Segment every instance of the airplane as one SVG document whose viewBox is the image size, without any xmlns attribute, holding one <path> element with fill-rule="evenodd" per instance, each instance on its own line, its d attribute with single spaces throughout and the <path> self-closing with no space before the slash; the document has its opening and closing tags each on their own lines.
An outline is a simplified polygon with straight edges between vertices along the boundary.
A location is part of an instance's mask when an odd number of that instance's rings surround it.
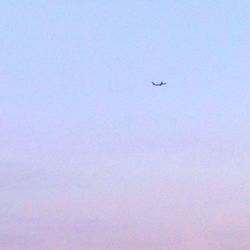
<svg viewBox="0 0 250 250">
<path fill-rule="evenodd" d="M 153 85 L 156 86 L 160 86 L 168 84 L 166 82 L 156 83 L 152 82 Z"/>
</svg>

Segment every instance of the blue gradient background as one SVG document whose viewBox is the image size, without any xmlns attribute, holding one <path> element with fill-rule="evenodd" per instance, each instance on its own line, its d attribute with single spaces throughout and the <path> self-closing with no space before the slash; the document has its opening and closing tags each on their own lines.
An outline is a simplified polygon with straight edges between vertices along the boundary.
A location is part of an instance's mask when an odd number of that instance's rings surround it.
<svg viewBox="0 0 250 250">
<path fill-rule="evenodd" d="M 229 0 L 209 1 L 166 1 L 77 0 L 73 1 L 24 0 L 20 1 L 2 0 L 0 4 L 0 42 L 1 46 L 0 79 L 0 250 L 62 250 L 66 249 L 111 250 L 250 250 L 250 245 L 250 63 L 250 2 L 246 0 L 236 1 Z M 167 81 L 168 85 L 158 89 L 152 86 L 151 81 Z"/>
</svg>

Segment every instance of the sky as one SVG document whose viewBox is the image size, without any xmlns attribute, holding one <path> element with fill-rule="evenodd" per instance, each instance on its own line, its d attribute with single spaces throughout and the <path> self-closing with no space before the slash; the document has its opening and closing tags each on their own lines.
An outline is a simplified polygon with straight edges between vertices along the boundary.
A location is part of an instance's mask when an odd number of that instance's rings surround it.
<svg viewBox="0 0 250 250">
<path fill-rule="evenodd" d="M 0 202 L 0 249 L 5 250 L 195 250 L 250 250 L 250 244 L 250 89 L 250 2 L 246 0 L 237 1 L 227 0 L 210 1 L 184 0 L 171 1 L 167 0 L 150 1 L 94 0 L 35 0 L 1 0 L 0 5 Z M 151 81 L 157 82 L 164 81 L 168 84 L 161 87 L 153 87 Z"/>
</svg>

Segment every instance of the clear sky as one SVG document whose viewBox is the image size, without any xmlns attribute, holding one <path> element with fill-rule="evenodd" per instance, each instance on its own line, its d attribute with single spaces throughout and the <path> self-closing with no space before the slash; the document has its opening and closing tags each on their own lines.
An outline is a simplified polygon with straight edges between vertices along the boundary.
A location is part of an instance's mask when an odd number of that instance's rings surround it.
<svg viewBox="0 0 250 250">
<path fill-rule="evenodd" d="M 203 0 L 152 1 L 146 0 L 129 1 L 117 0 L 53 0 L 1 0 L 0 5 L 0 201 L 0 250 L 151 250 L 250 250 L 250 244 L 250 58 L 250 0 L 221 0 L 215 1 Z M 169 83 L 162 87 L 152 87 L 151 81 Z"/>
</svg>

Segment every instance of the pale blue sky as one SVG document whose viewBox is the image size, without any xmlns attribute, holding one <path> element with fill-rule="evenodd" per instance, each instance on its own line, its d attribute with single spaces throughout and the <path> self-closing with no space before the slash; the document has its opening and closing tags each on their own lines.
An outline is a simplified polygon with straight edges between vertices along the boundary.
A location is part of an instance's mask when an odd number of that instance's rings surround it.
<svg viewBox="0 0 250 250">
<path fill-rule="evenodd" d="M 4 1 L 0 2 L 0 75 L 0 196 L 1 208 L 0 243 L 1 249 L 43 249 L 53 249 L 61 243 L 60 249 L 121 249 L 166 249 L 172 244 L 171 249 L 205 249 L 209 250 L 240 249 L 245 250 L 250 248 L 250 242 L 244 234 L 249 229 L 250 193 L 249 177 L 250 123 L 250 1 L 193 1 L 118 1 L 111 0 L 87 1 L 47 1 Z M 152 87 L 151 82 L 167 81 L 168 85 L 158 88 Z M 170 231 L 174 224 L 176 228 L 169 239 L 162 231 Z M 190 216 L 186 218 L 187 210 Z"/>
</svg>

